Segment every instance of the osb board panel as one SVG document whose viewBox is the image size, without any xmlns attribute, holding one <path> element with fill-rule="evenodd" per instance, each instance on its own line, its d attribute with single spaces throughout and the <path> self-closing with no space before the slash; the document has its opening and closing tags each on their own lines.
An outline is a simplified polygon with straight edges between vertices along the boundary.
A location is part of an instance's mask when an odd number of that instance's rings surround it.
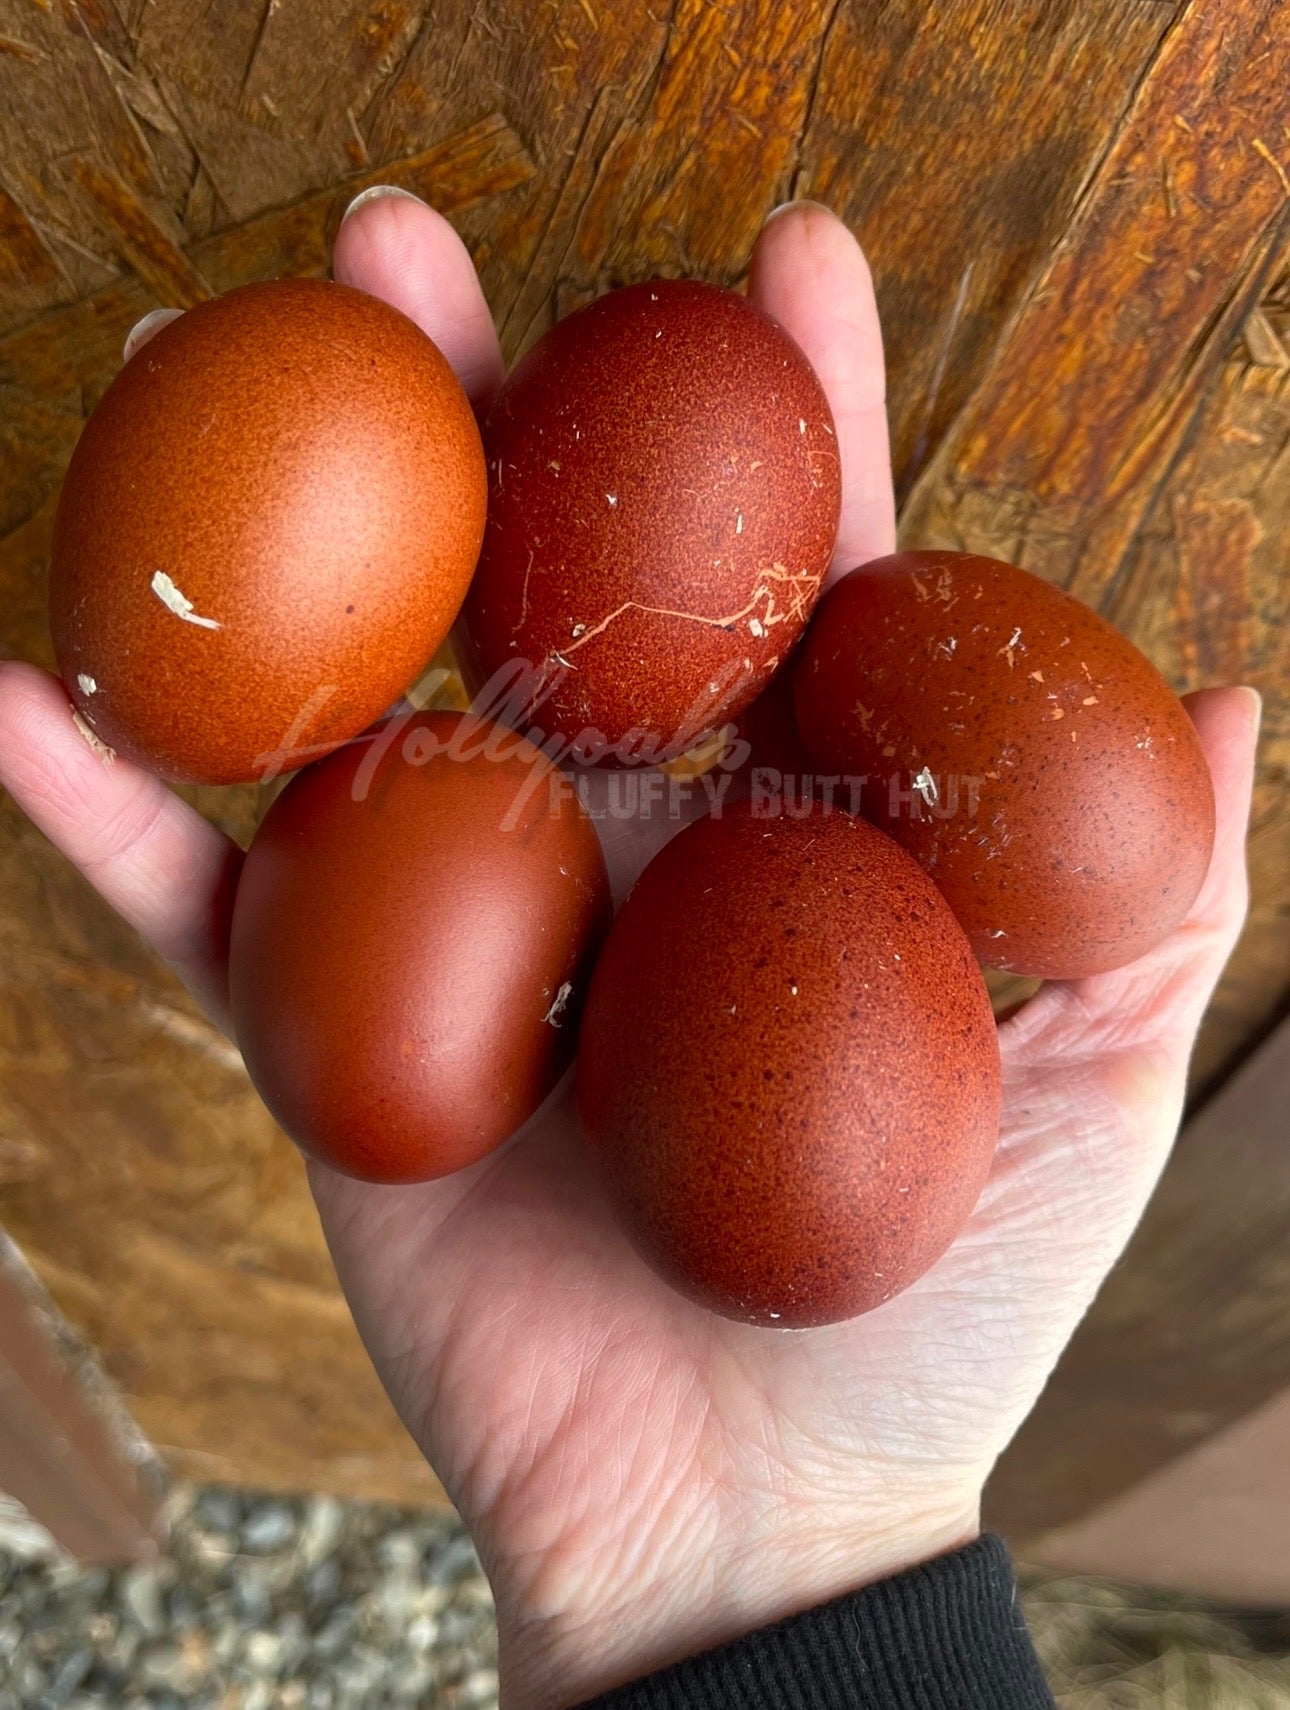
<svg viewBox="0 0 1290 1710">
<path fill-rule="evenodd" d="M 1054 243 L 1183 0 L 958 0 L 888 0 L 882 7 L 835 0 L 621 0 L 449 0 L 430 9 L 414 0 L 192 5 L 190 0 L 0 0 L 0 107 L 0 183 L 11 205 L 0 226 L 33 262 L 13 284 L 0 267 L 0 327 L 27 322 L 35 308 L 78 298 L 128 267 L 117 236 L 76 174 L 86 157 L 115 174 L 160 227 L 190 242 L 380 162 L 404 157 L 499 110 L 539 167 L 529 191 L 462 220 L 511 354 L 548 325 L 554 307 L 651 270 L 737 278 L 763 213 L 789 193 L 824 196 L 857 226 L 875 257 L 891 352 L 896 438 L 901 469 L 948 419 L 1037 263 Z M 1060 86 L 1079 90 L 1077 101 L 1051 98 Z"/>
<path fill-rule="evenodd" d="M 556 314 L 611 284 L 657 271 L 738 279 L 763 212 L 789 193 L 821 196 L 853 221 L 872 256 L 887 329 L 896 453 L 902 488 L 944 489 L 936 447 L 987 390 L 1072 220 L 1078 222 L 1128 121 L 1164 109 L 1158 73 L 1186 66 L 1205 115 L 1233 91 L 1252 112 L 1285 82 L 1250 43 L 1270 26 L 1270 5 L 1224 0 L 1247 69 L 1204 78 L 1219 0 L 890 0 L 882 6 L 828 1 L 452 0 L 429 9 L 409 0 L 252 6 L 172 0 L 0 0 L 0 404 L 0 649 L 48 661 L 42 600 L 56 483 L 84 416 L 114 371 L 124 330 L 149 307 L 277 272 L 320 272 L 344 200 L 363 184 L 392 178 L 447 207 L 473 250 L 510 355 L 535 338 Z M 338 1301 L 295 1159 L 258 1109 L 234 1060 L 164 974 L 8 809 L 0 824 L 0 1210 L 67 1311 L 98 1345 L 145 1429 L 195 1472 L 416 1499 L 427 1477 L 376 1388 Z M 1200 398 L 1268 264 L 1266 184 L 1245 235 L 1197 238 L 1228 318 L 1187 305 L 1189 337 L 1205 350 L 1184 403 Z M 1117 586 L 1144 590 L 1137 623 L 1164 660 L 1195 645 L 1192 608 L 1161 604 L 1142 569 Z M 1261 1023 L 1268 983 L 1235 989 L 1223 1052 Z M 253 795 L 204 793 L 200 803 L 245 837 L 255 816 Z M 1059 433 L 1080 441 L 1101 431 L 1104 392 L 1063 416 Z M 1241 676 L 1271 665 L 1267 628 L 1244 633 Z M 1062 523 L 1071 539 L 1101 514 L 1103 494 L 1086 490 Z M 1124 289 L 1118 244 L 1093 258 L 1107 289 Z M 1259 122 L 1256 134 L 1271 154 L 1285 140 Z M 993 483 L 1001 507 L 1017 508 L 1018 490 Z"/>
<path fill-rule="evenodd" d="M 905 525 L 925 537 L 946 541 L 983 532 L 1038 571 L 1095 604 L 1111 583 L 1224 356 L 1271 278 L 1290 199 L 1290 175 L 1278 156 L 1290 153 L 1290 9 L 1284 0 L 1191 0 L 1185 21 L 1170 33 L 1052 257 L 1025 294 L 1017 317 L 991 351 L 984 377 L 906 507 Z"/>
<path fill-rule="evenodd" d="M 84 419 L 119 366 L 121 345 L 130 325 L 157 303 L 155 294 L 132 271 L 76 303 L 50 313 L 0 341 L 0 558 L 9 551 L 7 536 L 53 496 Z M 209 237 L 176 259 L 154 241 L 146 262 L 150 272 L 187 268 L 188 278 L 219 292 L 248 279 L 326 271 L 332 238 L 348 198 L 377 180 L 388 180 L 425 195 L 450 214 L 500 196 L 531 178 L 534 170 L 513 132 L 494 114 L 412 156 L 345 180 L 343 184 Z M 6 613 L 0 644 L 17 654 L 44 643 L 43 617 L 28 630 L 9 630 Z M 123 224 L 132 214 L 127 205 L 113 205 L 112 216 Z"/>
</svg>

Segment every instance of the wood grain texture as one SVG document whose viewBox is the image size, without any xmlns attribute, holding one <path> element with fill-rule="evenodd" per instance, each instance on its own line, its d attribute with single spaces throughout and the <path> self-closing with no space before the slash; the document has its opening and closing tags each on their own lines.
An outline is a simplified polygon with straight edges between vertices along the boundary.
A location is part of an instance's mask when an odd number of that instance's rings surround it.
<svg viewBox="0 0 1290 1710">
<path fill-rule="evenodd" d="M 511 358 L 564 312 L 612 285 L 658 273 L 738 281 L 763 213 L 790 193 L 834 204 L 866 242 L 885 319 L 895 454 L 909 539 L 1011 553 L 1102 605 L 1183 685 L 1240 675 L 1269 691 L 1253 850 L 1255 918 L 1202 1038 L 1197 1076 L 1213 1079 L 1265 1030 L 1287 992 L 1286 526 L 1285 162 L 1290 157 L 1287 0 L 892 0 L 876 6 L 821 0 L 441 0 L 319 0 L 308 7 L 156 0 L 0 0 L 0 651 L 48 662 L 43 590 L 54 501 L 65 460 L 134 320 L 157 303 L 275 273 L 320 273 L 345 200 L 383 179 L 420 191 L 451 214 L 472 250 Z M 137 1417 L 179 1465 L 208 1475 L 420 1499 L 428 1475 L 378 1392 L 338 1300 L 297 1164 L 256 1104 L 235 1061 L 157 965 L 7 806 L 0 817 L 0 1213 L 122 1386 Z M 203 792 L 192 798 L 245 839 L 259 809 L 253 792 Z"/>
<path fill-rule="evenodd" d="M 118 1428 L 120 1421 L 94 1403 L 94 1387 L 60 1344 L 64 1330 L 25 1265 L 9 1244 L 0 1240 L 0 1461 L 6 1494 L 13 1496 L 70 1552 L 85 1560 L 118 1561 L 150 1557 L 156 1550 L 156 1490 L 132 1457 L 134 1446 Z"/>
<path fill-rule="evenodd" d="M 0 288 L 13 294 L 15 303 L 35 307 L 39 302 L 42 289 L 57 285 L 61 275 L 39 233 L 12 196 L 0 186 Z"/>
<path fill-rule="evenodd" d="M 119 367 L 121 348 L 131 325 L 154 306 L 175 301 L 174 290 L 155 291 L 133 274 L 0 340 L 0 556 L 10 530 L 29 519 L 55 492 L 86 415 Z M 495 114 L 409 157 L 349 178 L 328 190 L 202 240 L 184 260 L 195 281 L 218 292 L 245 281 L 284 275 L 321 275 L 328 269 L 331 241 L 348 200 L 373 183 L 387 181 L 425 196 L 449 214 L 517 188 L 532 176 L 532 166 L 513 131 Z M 33 630 L 13 633 L 0 613 L 0 649 L 20 655 L 40 642 L 43 620 Z"/>
<path fill-rule="evenodd" d="M 43 305 L 71 301 L 109 280 L 121 265 L 82 202 L 78 188 L 57 163 L 94 153 L 141 199 L 159 210 L 178 205 L 193 170 L 192 149 L 146 77 L 141 77 L 134 45 L 111 0 L 52 0 L 47 4 L 0 0 L 0 34 L 21 43 L 26 52 L 0 55 L 0 179 L 55 261 L 57 273 L 39 291 Z M 30 309 L 30 291 L 0 291 L 0 326 Z"/>
<path fill-rule="evenodd" d="M 872 257 L 888 352 L 890 408 L 898 491 L 904 496 L 987 366 L 1039 267 L 1059 243 L 1185 7 L 1148 0 L 1121 6 L 1089 7 L 967 0 L 948 9 L 904 0 L 881 8 L 840 5 L 819 71 L 818 91 L 793 188 L 845 211 Z"/>
<path fill-rule="evenodd" d="M 1006 553 L 1094 603 L 1110 584 L 1222 360 L 1269 282 L 1287 230 L 1287 195 L 1264 131 L 1281 147 L 1290 69 L 1290 10 L 1283 0 L 1255 0 L 1234 10 L 1226 0 L 1195 0 L 1170 34 L 1060 244 L 992 358 L 982 382 L 905 507 L 904 527 L 921 540 L 950 545 L 983 528 L 1008 539 Z"/>
<path fill-rule="evenodd" d="M 184 309 L 209 298 L 212 291 L 193 262 L 183 252 L 176 237 L 115 174 L 104 170 L 88 158 L 79 158 L 71 163 L 71 174 L 92 204 L 97 218 L 117 254 L 159 302 Z"/>
</svg>

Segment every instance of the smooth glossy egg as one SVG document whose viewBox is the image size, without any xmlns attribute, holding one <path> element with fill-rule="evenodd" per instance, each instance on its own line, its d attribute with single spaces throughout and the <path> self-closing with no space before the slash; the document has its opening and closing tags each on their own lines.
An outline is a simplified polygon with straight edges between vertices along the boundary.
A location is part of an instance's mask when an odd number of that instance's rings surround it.
<svg viewBox="0 0 1290 1710">
<path fill-rule="evenodd" d="M 557 733 L 584 758 L 627 762 L 672 757 L 749 704 L 782 662 L 805 625 L 833 551 L 841 499 L 837 442 L 827 401 L 812 368 L 788 334 L 738 293 L 698 282 L 655 281 L 613 292 L 561 322 L 519 363 L 489 413 L 483 432 L 489 470 L 489 519 L 481 562 L 465 607 L 470 672 L 477 684 L 528 668 L 518 705 L 541 693 L 531 716 L 544 732 Z"/>
<path fill-rule="evenodd" d="M 51 624 L 58 663 L 77 711 L 101 742 L 169 778 L 210 783 L 252 780 L 298 766 L 349 739 L 387 712 L 441 643 L 462 601 L 482 536 L 487 491 L 481 446 L 468 401 L 437 347 L 403 314 L 358 290 L 318 280 L 249 284 L 191 310 L 156 334 L 122 370 L 91 415 L 70 462 L 57 513 L 51 562 Z"/>
<path fill-rule="evenodd" d="M 1001 1067 L 989 1000 L 966 938 L 937 890 L 907 854 L 864 821 L 817 804 L 801 817 L 757 815 L 746 802 L 685 829 L 648 865 L 611 929 L 588 993 L 578 1060 L 578 1101 L 583 1124 L 623 1225 L 648 1261 L 678 1289 L 723 1315 L 761 1325 L 801 1327 L 845 1319 L 881 1304 L 923 1274 L 947 1248 L 971 1212 L 988 1172 L 998 1133 Z"/>
<path fill-rule="evenodd" d="M 795 665 L 795 706 L 800 735 L 816 771 L 863 780 L 861 809 L 914 855 L 945 895 L 985 966 L 1052 978 L 1078 977 L 1125 965 L 1148 951 L 1185 919 L 1208 869 L 1214 830 L 1213 789 L 1203 753 L 1185 708 L 1150 662 L 1107 621 L 1051 584 L 1010 564 L 957 552 L 923 551 L 897 554 L 857 569 L 833 587 L 821 603 Z"/>
<path fill-rule="evenodd" d="M 535 1111 L 571 1060 L 585 986 L 608 916 L 608 888 L 599 842 L 587 815 L 548 759 L 512 732 L 458 713 L 427 713 L 397 720 L 296 775 L 273 803 L 247 855 L 236 897 L 232 934 L 231 999 L 235 1032 L 253 1081 L 274 1116 L 303 1149 L 347 1174 L 385 1183 L 424 1180 L 463 1168 L 500 1144 Z"/>
</svg>

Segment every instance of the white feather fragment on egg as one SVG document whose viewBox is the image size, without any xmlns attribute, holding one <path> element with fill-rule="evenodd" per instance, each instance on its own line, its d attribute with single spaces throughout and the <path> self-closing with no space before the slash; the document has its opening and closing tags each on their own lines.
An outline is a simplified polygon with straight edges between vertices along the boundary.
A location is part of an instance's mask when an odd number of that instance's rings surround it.
<svg viewBox="0 0 1290 1710">
<path fill-rule="evenodd" d="M 197 614 L 191 601 L 181 592 L 167 572 L 159 570 L 153 576 L 150 585 L 153 592 L 170 611 L 182 620 L 206 629 L 217 630 L 222 626 L 217 620 Z"/>
</svg>

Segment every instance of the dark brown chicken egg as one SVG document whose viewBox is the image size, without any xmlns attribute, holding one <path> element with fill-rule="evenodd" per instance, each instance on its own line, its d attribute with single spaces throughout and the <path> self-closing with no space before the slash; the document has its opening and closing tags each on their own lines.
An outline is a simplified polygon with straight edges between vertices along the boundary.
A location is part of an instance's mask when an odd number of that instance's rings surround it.
<svg viewBox="0 0 1290 1710">
<path fill-rule="evenodd" d="M 862 820 L 817 804 L 802 817 L 756 813 L 748 802 L 686 828 L 651 861 L 614 923 L 592 979 L 578 1051 L 578 1100 L 582 1121 L 621 1221 L 647 1260 L 678 1289 L 727 1317 L 786 1328 L 830 1323 L 876 1307 L 922 1275 L 954 1239 L 979 1197 L 997 1140 L 1001 1090 L 998 1047 L 989 1000 L 967 940 L 935 886 L 897 845 Z"/>
<path fill-rule="evenodd" d="M 737 293 L 697 282 L 656 281 L 612 292 L 558 324 L 519 362 L 490 411 L 483 432 L 489 471 L 489 519 L 480 564 L 464 609 L 469 669 L 477 684 L 528 667 L 534 674 L 517 696 L 521 709 L 538 689 L 546 694 L 531 716 L 588 758 L 659 759 L 676 755 L 752 701 L 801 634 L 833 552 L 840 502 L 839 458 L 829 406 L 811 366 L 786 331 Z"/>
<path fill-rule="evenodd" d="M 248 852 L 236 895 L 231 946 L 231 1002 L 235 1033 L 254 1083 L 274 1116 L 303 1149 L 346 1173 L 382 1183 L 438 1177 L 471 1163 L 502 1142 L 534 1112 L 571 1060 L 583 991 L 608 915 L 607 875 L 592 822 L 544 755 L 512 732 L 462 713 L 427 713 L 395 720 L 295 776 L 273 803 Z"/>
<path fill-rule="evenodd" d="M 312 279 L 247 285 L 187 312 L 153 337 L 114 380 L 86 424 L 67 471 L 54 529 L 50 588 L 51 628 L 60 669 L 78 713 L 102 743 L 169 778 L 211 783 L 249 780 L 314 759 L 358 733 L 388 710 L 442 641 L 462 601 L 481 539 L 487 495 L 482 453 L 469 402 L 436 345 L 399 311 L 357 290 Z"/>
<path fill-rule="evenodd" d="M 960 552 L 910 551 L 875 561 L 845 576 L 822 601 L 795 664 L 795 712 L 805 748 L 817 771 L 859 779 L 861 809 L 914 855 L 942 890 L 985 966 L 1052 978 L 1085 976 L 1126 964 L 1148 951 L 1186 917 L 1208 869 L 1214 830 L 1213 786 L 1195 730 L 1177 697 L 1149 661 L 1105 619 L 1052 585 L 1012 565 Z"/>
</svg>

